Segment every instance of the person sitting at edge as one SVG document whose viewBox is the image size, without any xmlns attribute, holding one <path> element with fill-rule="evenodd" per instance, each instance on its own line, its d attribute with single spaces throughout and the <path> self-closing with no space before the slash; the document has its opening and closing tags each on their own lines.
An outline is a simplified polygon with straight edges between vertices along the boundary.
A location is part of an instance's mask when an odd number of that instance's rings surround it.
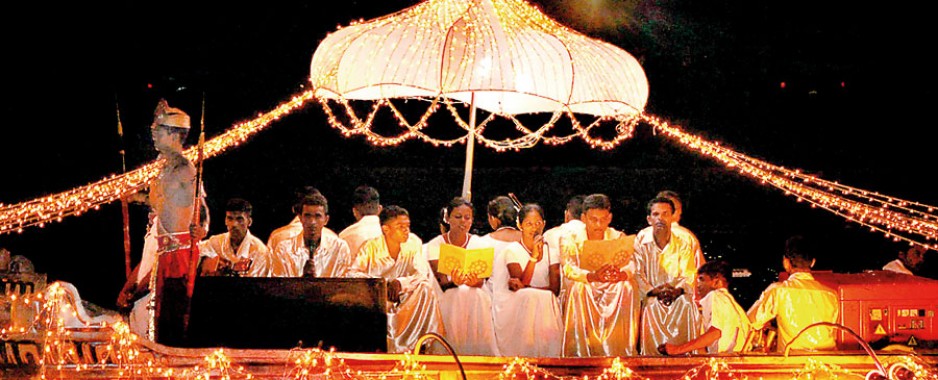
<svg viewBox="0 0 938 380">
<path fill-rule="evenodd" d="M 703 349 L 710 354 L 739 352 L 743 350 L 749 333 L 751 329 L 748 317 L 727 288 L 733 271 L 725 261 L 720 260 L 706 263 L 699 268 L 696 286 L 697 294 L 702 297 L 699 302 L 701 308 L 702 326 L 702 334 L 690 341 L 683 344 L 664 343 L 657 350 L 667 355 L 678 355 Z"/>
<path fill-rule="evenodd" d="M 387 344 L 389 353 L 405 353 L 414 349 L 419 339 L 425 334 L 434 333 L 445 336 L 445 329 L 443 325 L 437 294 L 432 285 L 431 270 L 427 261 L 422 252 L 422 243 L 420 238 L 410 232 L 410 220 L 408 210 L 395 205 L 387 205 L 379 214 L 383 235 L 367 241 L 363 244 L 350 269 L 349 277 L 368 278 L 382 278 L 387 280 L 387 305 L 388 323 Z"/>
<path fill-rule="evenodd" d="M 828 350 L 836 348 L 834 329 L 828 326 L 816 326 L 806 330 L 809 325 L 820 322 L 836 323 L 839 319 L 840 308 L 838 296 L 833 290 L 814 279 L 811 270 L 816 260 L 809 242 L 803 236 L 797 235 L 786 240 L 783 258 L 783 268 L 790 274 L 786 280 L 770 284 L 747 313 L 754 329 L 761 329 L 769 322 L 775 318 L 778 330 L 777 351 L 783 352 L 789 344 L 792 349 L 811 350 Z M 798 340 L 792 341 L 798 333 L 802 333 Z"/>
</svg>

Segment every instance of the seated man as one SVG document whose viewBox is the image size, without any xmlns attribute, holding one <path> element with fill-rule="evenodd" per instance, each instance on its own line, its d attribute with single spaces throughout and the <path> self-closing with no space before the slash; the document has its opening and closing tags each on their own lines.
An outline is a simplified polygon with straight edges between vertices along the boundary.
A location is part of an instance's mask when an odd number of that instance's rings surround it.
<svg viewBox="0 0 938 380">
<path fill-rule="evenodd" d="M 355 218 L 356 222 L 343 230 L 339 233 L 339 237 L 348 243 L 352 257 L 357 254 L 362 244 L 366 241 L 380 236 L 382 232 L 378 215 L 382 208 L 379 193 L 372 187 L 363 185 L 356 188 L 353 195 L 353 204 L 352 211 Z"/>
<path fill-rule="evenodd" d="M 570 285 L 564 307 L 563 357 L 611 356 L 635 355 L 639 305 L 631 279 L 634 272 L 634 260 L 624 265 L 605 264 L 595 272 L 582 268 L 579 258 L 586 240 L 612 240 L 625 237 L 623 233 L 610 227 L 612 217 L 610 200 L 605 194 L 594 194 L 586 197 L 583 203 L 582 226 L 571 226 L 571 230 L 560 239 L 563 274 Z"/>
<path fill-rule="evenodd" d="M 249 228 L 252 223 L 252 206 L 248 201 L 238 198 L 232 198 L 227 202 L 225 210 L 225 225 L 228 232 L 215 235 L 199 243 L 200 254 L 203 258 L 200 264 L 200 276 L 239 276 L 256 277 L 265 275 L 256 270 L 251 270 L 253 261 L 260 256 L 267 254 L 267 248 L 265 243 L 250 233 Z"/>
<path fill-rule="evenodd" d="M 787 239 L 783 259 L 784 270 L 790 274 L 786 280 L 771 284 L 747 312 L 754 329 L 761 329 L 769 322 L 775 318 L 778 329 L 778 340 L 777 351 L 784 351 L 789 344 L 793 349 L 814 350 L 826 350 L 836 348 L 833 328 L 826 326 L 817 326 L 803 332 L 797 341 L 792 341 L 797 334 L 810 325 L 819 322 L 838 323 L 840 313 L 838 296 L 833 290 L 814 279 L 811 270 L 816 260 L 813 253 L 802 236 L 795 236 Z"/>
<path fill-rule="evenodd" d="M 668 355 L 678 355 L 702 349 L 711 354 L 739 352 L 743 349 L 750 330 L 750 325 L 747 315 L 727 289 L 728 281 L 731 277 L 731 269 L 725 261 L 714 261 L 706 263 L 699 268 L 696 286 L 697 294 L 702 297 L 699 302 L 701 308 L 702 334 L 696 338 L 683 344 L 665 343 L 657 349 L 661 352 Z"/>
<path fill-rule="evenodd" d="M 318 193 L 304 198 L 300 203 L 297 215 L 302 224 L 302 233 L 291 238 L 283 240 L 270 248 L 268 254 L 264 256 L 254 264 L 256 273 L 272 277 L 345 277 L 349 267 L 351 258 L 347 243 L 334 234 L 327 234 L 323 232 L 329 219 L 327 198 Z"/>
<path fill-rule="evenodd" d="M 899 251 L 898 258 L 888 263 L 882 268 L 883 270 L 912 275 L 919 269 L 924 261 L 924 256 L 928 249 L 920 245 L 912 245 L 906 249 Z"/>
<path fill-rule="evenodd" d="M 693 295 L 699 262 L 699 246 L 691 233 L 676 233 L 673 229 L 674 202 L 669 198 L 657 197 L 648 202 L 646 207 L 648 227 L 638 233 L 634 243 L 636 270 L 636 279 L 640 293 L 644 297 L 641 314 L 641 330 L 640 354 L 645 355 L 659 354 L 658 347 L 664 343 L 681 344 L 686 343 L 696 338 L 700 331 L 698 314 Z"/>
<path fill-rule="evenodd" d="M 403 353 L 413 350 L 419 338 L 428 333 L 435 333 L 445 335 L 438 298 L 432 285 L 431 270 L 428 262 L 422 253 L 422 240 L 410 232 L 410 221 L 408 212 L 399 206 L 389 205 L 383 209 L 379 215 L 382 229 L 382 236 L 366 241 L 362 246 L 351 267 L 350 277 L 383 278 L 387 280 L 388 304 L 388 331 L 387 336 L 389 353 Z"/>
<path fill-rule="evenodd" d="M 303 226 L 299 216 L 301 206 L 300 203 L 308 196 L 316 194 L 322 194 L 319 190 L 311 186 L 304 186 L 301 190 L 296 192 L 296 200 L 292 207 L 292 211 L 295 216 L 288 224 L 277 228 L 272 231 L 268 237 L 267 246 L 269 252 L 273 247 L 280 243 L 281 241 L 291 239 L 301 234 L 303 230 Z M 326 227 L 322 228 L 323 234 L 337 236 L 331 229 Z"/>
</svg>

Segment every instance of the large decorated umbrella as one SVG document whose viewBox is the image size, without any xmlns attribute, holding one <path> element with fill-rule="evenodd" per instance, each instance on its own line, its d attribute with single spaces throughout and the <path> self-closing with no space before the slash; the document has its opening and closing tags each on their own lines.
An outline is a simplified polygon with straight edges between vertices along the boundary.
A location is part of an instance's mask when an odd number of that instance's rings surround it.
<svg viewBox="0 0 938 380">
<path fill-rule="evenodd" d="M 428 0 L 396 13 L 342 28 L 326 37 L 313 54 L 310 78 L 315 94 L 329 114 L 330 122 L 347 135 L 363 134 L 376 144 L 393 144 L 413 137 L 444 145 L 466 142 L 467 148 L 463 196 L 470 196 L 473 148 L 476 142 L 499 150 L 531 147 L 540 141 L 550 144 L 562 144 L 578 136 L 594 146 L 610 148 L 629 136 L 647 101 L 648 83 L 640 64 L 627 52 L 611 44 L 582 35 L 554 21 L 523 0 Z M 465 134 L 455 139 L 441 140 L 424 133 L 429 115 L 442 106 L 449 108 Z M 401 134 L 389 138 L 374 132 L 374 113 L 383 107 L 389 107 L 403 128 Z M 416 99 L 430 100 L 430 105 L 419 121 L 410 124 L 389 99 Z M 491 140 L 484 133 L 486 124 L 495 117 L 510 118 L 521 136 Z M 551 113 L 549 120 L 536 128 L 527 128 L 514 116 L 535 113 Z M 367 101 L 375 103 L 371 115 L 358 116 L 349 101 Z M 561 116 L 569 117 L 571 127 L 568 134 L 557 135 L 552 129 Z M 591 130 L 611 123 L 615 132 L 599 139 Z M 337 105 L 345 105 L 349 122 L 340 122 L 333 109 Z M 454 104 L 470 105 L 468 123 L 455 109 Z M 488 112 L 490 116 L 481 122 L 476 121 L 476 108 Z M 591 118 L 589 123 L 582 123 L 583 114 Z"/>
</svg>

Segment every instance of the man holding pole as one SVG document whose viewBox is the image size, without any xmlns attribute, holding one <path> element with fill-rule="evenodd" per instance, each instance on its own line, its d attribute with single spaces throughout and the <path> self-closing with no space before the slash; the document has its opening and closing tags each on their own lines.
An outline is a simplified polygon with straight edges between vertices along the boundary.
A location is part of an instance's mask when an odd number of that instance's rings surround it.
<svg viewBox="0 0 938 380">
<path fill-rule="evenodd" d="M 151 301 L 136 302 L 131 317 L 132 330 L 139 334 L 142 322 L 140 308 L 146 307 L 147 314 L 146 335 L 157 342 L 170 345 L 183 338 L 185 329 L 185 318 L 191 293 L 187 291 L 191 262 L 198 257 L 197 246 L 193 244 L 201 237 L 190 234 L 191 227 L 199 218 L 195 208 L 197 195 L 202 205 L 201 194 L 196 193 L 198 170 L 183 154 L 183 144 L 190 128 L 190 118 L 185 112 L 169 106 L 165 100 L 161 100 L 156 109 L 151 127 L 151 135 L 161 163 L 159 176 L 151 182 L 148 202 L 151 207 L 151 224 L 145 245 L 141 262 L 129 278 L 118 298 L 118 306 L 127 308 L 135 295 L 149 291 L 153 296 Z"/>
</svg>

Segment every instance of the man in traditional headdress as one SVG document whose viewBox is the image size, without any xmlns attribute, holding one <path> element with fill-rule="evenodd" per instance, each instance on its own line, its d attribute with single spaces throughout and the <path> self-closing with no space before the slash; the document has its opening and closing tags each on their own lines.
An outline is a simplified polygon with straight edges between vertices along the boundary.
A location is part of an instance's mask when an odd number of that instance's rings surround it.
<svg viewBox="0 0 938 380">
<path fill-rule="evenodd" d="M 158 175 L 149 186 L 150 191 L 146 202 L 151 206 L 150 223 L 141 261 L 128 279 L 117 300 L 118 307 L 127 308 L 135 297 L 150 292 L 147 296 L 135 302 L 131 317 L 131 328 L 133 332 L 167 344 L 166 339 L 182 338 L 184 331 L 184 317 L 188 304 L 186 285 L 191 260 L 197 259 L 198 252 L 191 242 L 198 237 L 191 236 L 193 211 L 195 203 L 196 167 L 183 154 L 183 144 L 190 128 L 190 117 L 180 109 L 170 107 L 165 100 L 160 100 L 156 108 L 151 126 L 151 136 L 159 155 L 160 166 Z M 199 203 L 204 207 L 204 200 L 199 198 Z M 152 277 L 154 266 L 156 270 L 156 276 Z"/>
</svg>

